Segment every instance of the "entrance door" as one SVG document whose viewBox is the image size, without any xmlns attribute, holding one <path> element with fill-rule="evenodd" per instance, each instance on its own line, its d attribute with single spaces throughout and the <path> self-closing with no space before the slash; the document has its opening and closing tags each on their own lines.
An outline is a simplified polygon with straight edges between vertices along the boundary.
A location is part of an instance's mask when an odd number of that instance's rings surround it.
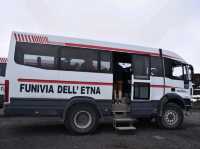
<svg viewBox="0 0 200 149">
<path fill-rule="evenodd" d="M 138 115 L 143 114 L 145 115 L 149 112 L 145 110 L 148 110 L 150 106 L 150 84 L 150 57 L 145 55 L 133 55 L 132 64 L 133 65 L 132 82 L 131 100 L 132 114 L 134 115 Z"/>
<path fill-rule="evenodd" d="M 131 88 L 132 70 L 132 55 L 125 53 L 114 53 L 113 56 L 113 97 L 114 101 L 120 99 L 125 98 L 130 100 L 131 98 Z"/>
<path fill-rule="evenodd" d="M 149 100 L 150 98 L 150 61 L 149 56 L 139 55 L 133 55 L 133 65 L 132 82 L 132 100 Z"/>
</svg>

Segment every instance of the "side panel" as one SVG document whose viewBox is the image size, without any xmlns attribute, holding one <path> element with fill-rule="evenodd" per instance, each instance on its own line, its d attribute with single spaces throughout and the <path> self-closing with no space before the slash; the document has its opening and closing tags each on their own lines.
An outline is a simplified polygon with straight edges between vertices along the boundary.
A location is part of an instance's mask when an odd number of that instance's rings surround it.
<svg viewBox="0 0 200 149">
<path fill-rule="evenodd" d="M 168 93 L 175 93 L 182 97 L 182 98 L 187 99 L 185 98 L 191 99 L 190 91 L 190 87 L 187 89 L 184 88 L 184 81 L 182 80 L 174 80 L 167 78 L 166 79 L 166 86 L 168 86 L 166 89 L 166 93 L 165 91 L 166 95 Z"/>
<path fill-rule="evenodd" d="M 31 98 L 11 98 L 11 101 L 9 105 L 6 105 L 4 112 L 6 116 L 58 116 L 62 118 L 65 107 L 70 101 L 70 99 L 51 99 L 45 98 L 41 99 Z M 112 114 L 112 101 L 110 100 L 101 99 L 95 101 L 97 106 L 100 111 L 99 111 L 102 116 L 111 116 Z"/>
<path fill-rule="evenodd" d="M 10 97 L 21 98 L 38 98 L 61 99 L 69 99 L 75 96 L 87 96 L 91 97 L 95 99 L 107 99 L 112 100 L 112 74 L 93 73 L 85 72 L 60 71 L 54 70 L 47 70 L 15 64 L 14 66 L 18 68 L 12 76 L 12 80 L 10 80 Z"/>
<path fill-rule="evenodd" d="M 150 101 L 133 101 L 131 105 L 131 109 L 132 109 L 131 113 L 132 117 L 137 118 L 144 117 L 148 117 L 155 116 L 157 113 L 157 108 L 160 102 L 159 100 L 152 100 Z"/>
<path fill-rule="evenodd" d="M 112 74 L 95 73 L 79 72 L 65 71 L 47 70 L 15 64 L 13 62 L 12 66 L 8 64 L 8 72 L 8 76 L 10 83 L 10 91 L 9 95 L 11 100 L 10 99 L 10 104 L 6 105 L 5 112 L 9 115 L 25 115 L 34 115 L 43 112 L 39 115 L 59 115 L 64 109 L 65 105 L 72 97 L 79 96 L 85 96 L 94 98 L 96 102 L 108 100 L 112 104 L 112 80 L 113 82 Z M 18 68 L 14 72 L 12 68 Z"/>
<path fill-rule="evenodd" d="M 164 87 L 166 87 L 164 84 L 163 77 L 158 77 L 152 76 L 149 78 L 151 78 L 150 93 L 150 100 L 158 100 L 158 101 L 163 97 L 164 93 Z"/>
</svg>

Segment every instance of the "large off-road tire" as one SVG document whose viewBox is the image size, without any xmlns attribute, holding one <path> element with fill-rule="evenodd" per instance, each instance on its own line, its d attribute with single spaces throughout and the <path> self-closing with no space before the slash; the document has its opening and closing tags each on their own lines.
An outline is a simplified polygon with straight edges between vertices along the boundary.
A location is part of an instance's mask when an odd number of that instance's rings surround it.
<svg viewBox="0 0 200 149">
<path fill-rule="evenodd" d="M 169 103 L 164 107 L 164 111 L 163 112 L 162 117 L 158 117 L 157 120 L 157 124 L 158 122 L 159 127 L 169 129 L 175 129 L 179 128 L 182 125 L 184 117 L 183 110 L 182 111 L 181 107 L 174 103 Z"/>
<path fill-rule="evenodd" d="M 70 108 L 70 109 L 67 113 L 65 118 L 64 123 L 68 130 L 73 133 L 78 134 L 86 134 L 94 132 L 98 124 L 98 120 L 99 118 L 96 109 L 90 105 L 86 104 L 82 104 L 80 105 L 76 105 Z"/>
</svg>

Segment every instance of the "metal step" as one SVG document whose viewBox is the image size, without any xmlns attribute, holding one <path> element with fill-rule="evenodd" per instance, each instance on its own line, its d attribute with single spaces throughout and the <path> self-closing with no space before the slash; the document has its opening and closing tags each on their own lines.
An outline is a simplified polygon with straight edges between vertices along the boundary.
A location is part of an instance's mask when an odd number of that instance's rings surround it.
<svg viewBox="0 0 200 149">
<path fill-rule="evenodd" d="M 127 116 L 125 117 L 124 117 L 120 115 L 115 115 L 115 117 L 113 119 L 113 126 L 116 130 L 123 131 L 129 130 L 133 130 L 137 129 L 133 126 L 133 123 L 135 119 L 132 118 Z"/>
<path fill-rule="evenodd" d="M 112 119 L 115 121 L 120 122 L 133 122 L 134 120 L 134 119 L 127 117 L 117 117 Z"/>
<path fill-rule="evenodd" d="M 136 130 L 136 127 L 132 126 L 120 126 L 122 127 L 119 126 L 114 128 L 117 130 L 122 131 L 132 130 Z"/>
</svg>

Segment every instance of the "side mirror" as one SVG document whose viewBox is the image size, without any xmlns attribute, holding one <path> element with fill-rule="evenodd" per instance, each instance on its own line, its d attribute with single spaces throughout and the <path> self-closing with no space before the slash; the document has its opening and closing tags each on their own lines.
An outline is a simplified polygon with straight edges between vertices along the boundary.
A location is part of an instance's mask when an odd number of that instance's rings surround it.
<svg viewBox="0 0 200 149">
<path fill-rule="evenodd" d="M 191 80 L 188 79 L 188 75 L 185 75 L 183 76 L 184 80 L 184 87 L 185 89 L 189 89 L 189 81 Z"/>
<path fill-rule="evenodd" d="M 195 81 L 194 78 L 195 80 L 194 75 L 194 70 L 192 66 L 193 65 L 189 65 L 189 69 L 190 73 L 189 72 L 190 76 L 190 80 L 193 82 Z"/>
</svg>

